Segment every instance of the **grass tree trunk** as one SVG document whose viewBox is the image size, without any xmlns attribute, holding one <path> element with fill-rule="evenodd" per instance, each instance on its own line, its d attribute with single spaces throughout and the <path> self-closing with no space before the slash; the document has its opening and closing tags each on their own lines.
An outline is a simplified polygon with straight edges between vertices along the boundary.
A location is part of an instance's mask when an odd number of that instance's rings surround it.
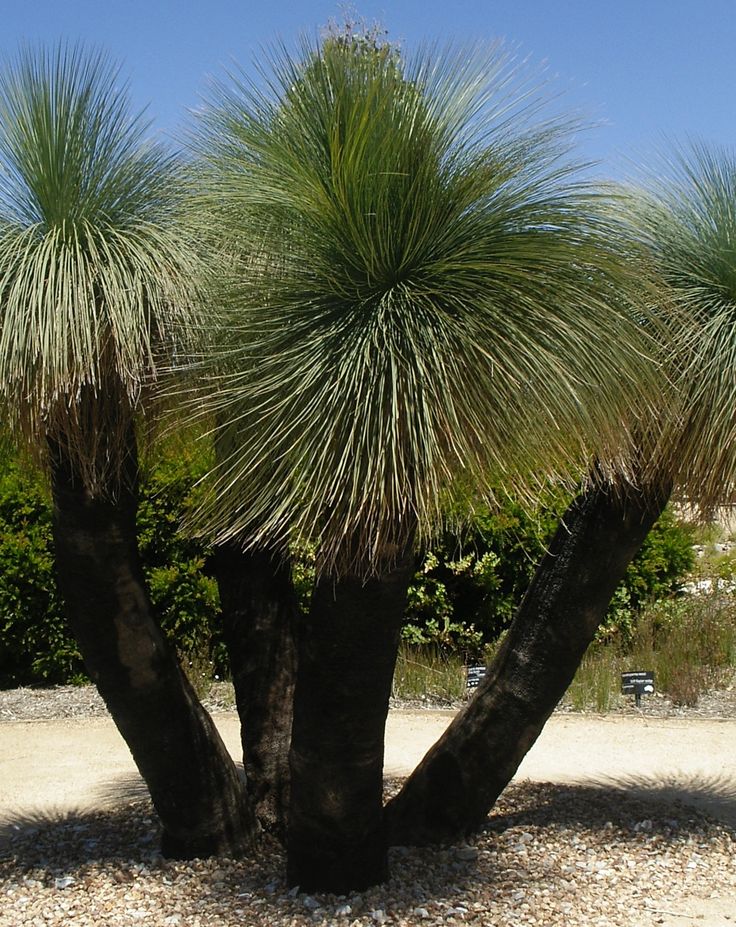
<svg viewBox="0 0 736 927">
<path fill-rule="evenodd" d="M 254 803 L 258 817 L 264 827 L 281 838 L 285 837 L 289 789 L 288 755 L 291 738 L 293 698 L 296 672 L 296 636 L 298 609 L 289 561 L 266 549 L 243 551 L 237 543 L 226 543 L 215 547 L 213 561 L 220 594 L 224 628 L 241 727 L 241 739 L 249 793 Z"/>
<path fill-rule="evenodd" d="M 191 858 L 218 855 L 239 857 L 253 848 L 257 826 L 242 780 L 209 715 L 204 711 L 153 615 L 138 554 L 136 529 L 137 469 L 134 438 L 131 427 L 130 452 L 112 498 L 92 494 L 64 451 L 49 443 L 54 507 L 53 531 L 59 584 L 70 625 L 89 673 L 98 688 L 147 785 L 163 826 L 162 853 L 169 858 Z"/>
<path fill-rule="evenodd" d="M 659 492 L 621 491 L 618 495 L 596 487 L 580 495 L 568 509 L 527 591 L 502 646 L 472 701 L 461 711 L 385 809 L 391 845 L 421 845 L 459 840 L 479 827 L 531 748 L 558 702 L 570 684 L 585 652 L 605 616 L 613 592 L 666 504 L 670 489 Z"/>
<path fill-rule="evenodd" d="M 388 878 L 387 844 L 383 818 L 382 796 L 385 725 L 407 591 L 413 571 L 413 559 L 408 550 L 390 570 L 366 580 L 352 574 L 339 578 L 325 576 L 316 584 L 309 617 L 300 628 L 298 666 L 290 760 L 291 792 L 287 851 L 287 880 L 305 891 L 324 891 L 343 894 L 380 883 Z"/>
</svg>

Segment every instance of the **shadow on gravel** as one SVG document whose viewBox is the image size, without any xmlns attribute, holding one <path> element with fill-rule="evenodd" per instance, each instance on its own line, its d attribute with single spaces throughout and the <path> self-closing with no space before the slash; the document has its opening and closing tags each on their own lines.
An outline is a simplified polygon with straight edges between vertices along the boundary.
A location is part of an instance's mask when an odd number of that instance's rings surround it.
<svg viewBox="0 0 736 927">
<path fill-rule="evenodd" d="M 149 801 L 128 804 L 114 809 L 94 810 L 29 812 L 15 818 L 0 819 L 0 865 L 9 857 L 14 857 L 16 865 L 22 868 L 42 867 L 63 857 L 66 868 L 74 868 L 93 860 L 149 856 L 158 849 L 159 827 Z"/>
<path fill-rule="evenodd" d="M 0 861 L 12 852 L 23 857 L 22 864 L 31 867 L 44 864 L 45 859 L 57 856 L 60 842 L 71 867 L 95 859 L 128 857 L 150 852 L 158 846 L 159 834 L 158 822 L 150 802 L 146 785 L 139 776 L 134 775 L 115 780 L 90 796 L 97 808 L 64 808 L 26 811 L 16 817 L 0 817 Z"/>
<path fill-rule="evenodd" d="M 625 780 L 620 779 L 569 785 L 525 782 L 513 783 L 503 794 L 483 830 L 500 833 L 515 827 L 530 827 L 567 829 L 580 827 L 591 830 L 609 830 L 613 828 L 633 833 L 646 832 L 679 839 L 689 833 L 700 834 L 711 825 L 727 827 L 736 839 L 736 827 L 725 819 L 728 814 L 733 815 L 736 810 L 736 790 L 732 781 L 718 778 L 708 780 L 700 778 L 664 780 L 633 777 Z M 716 814 L 719 809 L 727 813 Z M 713 810 L 706 810 L 706 803 Z"/>
<path fill-rule="evenodd" d="M 92 859 L 127 858 L 150 854 L 158 850 L 160 829 L 145 783 L 139 775 L 119 777 L 97 790 L 90 797 L 96 808 L 31 811 L 13 818 L 0 818 L 0 861 L 11 852 L 23 857 L 22 864 L 32 867 L 41 863 L 47 857 L 58 857 L 59 844 L 62 843 L 70 866 L 82 864 Z"/>
<path fill-rule="evenodd" d="M 118 806 L 122 803 L 134 802 L 148 799 L 149 793 L 144 781 L 138 774 L 120 777 L 96 789 L 94 793 L 94 799 L 102 805 L 107 806 Z"/>
<path fill-rule="evenodd" d="M 48 901 L 38 893 L 53 888 L 90 901 L 98 891 L 106 905 L 126 906 L 131 882 L 142 899 L 154 899 L 156 923 L 189 923 L 178 912 L 192 908 L 203 921 L 245 924 L 290 924 L 300 927 L 346 923 L 357 917 L 362 925 L 470 922 L 477 924 L 526 922 L 529 907 L 539 915 L 537 922 L 552 925 L 567 923 L 570 912 L 585 911 L 599 919 L 611 906 L 609 884 L 596 881 L 600 863 L 623 875 L 616 892 L 634 886 L 622 901 L 628 918 L 632 903 L 642 923 L 664 923 L 663 919 L 641 920 L 641 913 L 664 909 L 663 889 L 653 895 L 649 878 L 662 875 L 657 867 L 662 851 L 691 858 L 693 834 L 705 861 L 711 845 L 722 859 L 731 857 L 722 837 L 736 834 L 683 804 L 665 804 L 657 797 L 638 798 L 613 787 L 522 782 L 508 786 L 487 825 L 464 846 L 391 849 L 391 879 L 384 887 L 343 898 L 327 895 L 304 895 L 285 886 L 283 850 L 267 837 L 253 858 L 238 861 L 198 860 L 182 863 L 163 860 L 158 852 L 159 830 L 149 801 L 134 801 L 94 812 L 28 815 L 1 824 L 0 885 L 6 885 L 9 899 L 20 893 Z M 116 795 L 129 797 L 139 786 L 126 780 L 118 782 Z M 651 905 L 640 911 L 642 892 L 646 890 Z"/>
<path fill-rule="evenodd" d="M 714 776 L 673 774 L 668 776 L 659 775 L 650 777 L 642 776 L 614 777 L 592 781 L 591 785 L 601 788 L 613 788 L 622 790 L 634 797 L 650 801 L 657 801 L 669 804 L 678 803 L 694 806 L 736 830 L 736 781 L 733 777 L 724 775 Z"/>
<path fill-rule="evenodd" d="M 569 831 L 580 829 L 591 831 L 618 831 L 619 837 L 647 833 L 678 841 L 719 825 L 690 804 L 696 795 L 701 810 L 705 801 L 733 812 L 736 802 L 733 784 L 719 779 L 668 782 L 660 780 L 632 779 L 581 785 L 522 782 L 510 784 L 480 832 L 492 837 L 516 828 L 526 830 L 537 828 L 542 837 L 544 830 Z M 30 813 L 11 819 L 0 820 L 0 865 L 12 857 L 15 865 L 23 869 L 45 866 L 62 855 L 67 869 L 82 866 L 92 860 L 149 860 L 158 855 L 159 825 L 142 781 L 130 777 L 118 781 L 105 790 L 105 797 L 113 804 L 105 809 Z M 449 849 L 428 847 L 422 853 L 443 855 Z M 736 840 L 736 829 L 728 827 Z"/>
</svg>

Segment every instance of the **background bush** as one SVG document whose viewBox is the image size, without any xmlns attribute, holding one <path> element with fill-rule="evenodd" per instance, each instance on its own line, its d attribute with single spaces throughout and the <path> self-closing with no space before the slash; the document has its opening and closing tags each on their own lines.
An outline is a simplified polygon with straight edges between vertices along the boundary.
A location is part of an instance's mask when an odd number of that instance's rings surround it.
<svg viewBox="0 0 736 927">
<path fill-rule="evenodd" d="M 535 512 L 529 513 L 511 499 L 500 510 L 480 509 L 467 519 L 462 534 L 449 528 L 434 546 L 418 558 L 417 573 L 409 591 L 404 637 L 407 644 L 430 647 L 474 662 L 483 659 L 485 650 L 509 624 L 569 498 L 557 492 Z M 42 479 L 29 466 L 7 457 L 0 476 L 0 687 L 85 681 L 83 663 L 66 627 L 54 575 L 50 498 Z M 208 547 L 199 539 L 183 535 L 177 527 L 192 503 L 194 486 L 208 464 L 201 444 L 168 446 L 143 475 L 138 520 L 140 550 L 155 612 L 197 685 L 203 674 L 227 674 L 227 658 L 220 634 L 216 581 L 207 571 Z M 690 533 L 667 511 L 652 531 L 617 592 L 600 637 L 628 639 L 632 634 L 638 609 L 647 602 L 673 594 L 694 562 Z M 303 609 L 307 607 L 313 579 L 313 551 L 304 550 L 295 559 L 295 579 Z"/>
<path fill-rule="evenodd" d="M 178 445 L 176 453 L 159 460 L 144 476 L 138 513 L 139 548 L 155 612 L 164 630 L 174 644 L 185 666 L 191 668 L 193 677 L 198 677 L 208 666 L 213 674 L 224 674 L 227 670 L 227 657 L 219 626 L 219 598 L 216 581 L 207 571 L 206 565 L 209 548 L 203 540 L 183 534 L 179 529 L 183 517 L 191 508 L 195 483 L 204 474 L 207 462 L 197 443 L 187 450 Z"/>
<path fill-rule="evenodd" d="M 411 589 L 403 638 L 411 644 L 431 644 L 463 652 L 471 659 L 479 658 L 485 646 L 493 642 L 508 627 L 570 499 L 562 493 L 553 493 L 535 512 L 529 512 L 509 498 L 499 512 L 481 508 L 470 519 L 461 536 L 450 531 L 423 558 Z M 691 529 L 678 521 L 668 508 L 652 529 L 614 596 L 599 637 L 630 637 L 640 610 L 645 604 L 676 594 L 694 563 Z"/>
<path fill-rule="evenodd" d="M 83 663 L 64 620 L 62 603 L 56 586 L 51 528 L 51 502 L 43 480 L 32 468 L 7 459 L 0 477 L 0 687 L 86 682 Z M 203 456 L 177 449 L 176 455 L 161 460 L 143 475 L 138 520 L 140 550 L 155 612 L 183 662 L 197 676 L 205 665 L 212 673 L 225 672 L 225 653 L 218 631 L 217 617 L 219 605 L 216 582 L 205 570 L 207 547 L 201 540 L 188 537 L 178 531 L 179 520 L 191 503 L 192 488 L 206 466 Z"/>
<path fill-rule="evenodd" d="M 51 508 L 42 480 L 27 468 L 21 469 L 15 461 L 6 459 L 0 475 L 0 687 L 36 683 L 60 683 L 85 679 L 83 665 L 75 643 L 68 634 L 55 581 L 53 551 L 51 536 Z"/>
</svg>

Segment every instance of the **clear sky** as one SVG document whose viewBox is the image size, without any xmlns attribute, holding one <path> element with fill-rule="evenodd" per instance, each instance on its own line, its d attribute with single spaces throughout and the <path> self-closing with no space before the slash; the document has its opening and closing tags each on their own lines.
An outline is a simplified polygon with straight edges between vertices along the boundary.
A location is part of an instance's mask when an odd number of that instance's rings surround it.
<svg viewBox="0 0 736 927">
<path fill-rule="evenodd" d="M 352 5 L 364 19 L 381 21 L 392 37 L 410 48 L 425 40 L 468 40 L 504 38 L 537 63 L 546 62 L 571 108 L 580 108 L 603 125 L 581 141 L 583 156 L 602 160 L 599 173 L 617 175 L 626 171 L 626 158 L 644 156 L 667 138 L 683 139 L 689 135 L 736 148 L 736 0 L 443 0 L 363 0 Z M 259 0 L 0 0 L 0 52 L 12 54 L 20 41 L 84 40 L 108 50 L 124 66 L 136 106 L 147 106 L 155 126 L 171 133 L 184 121 L 186 110 L 197 106 L 209 75 L 219 76 L 234 61 L 248 70 L 264 47 L 279 39 L 291 45 L 301 31 L 314 32 L 331 18 L 341 18 L 341 7 L 333 0 L 307 0 L 289 3 Z"/>
</svg>

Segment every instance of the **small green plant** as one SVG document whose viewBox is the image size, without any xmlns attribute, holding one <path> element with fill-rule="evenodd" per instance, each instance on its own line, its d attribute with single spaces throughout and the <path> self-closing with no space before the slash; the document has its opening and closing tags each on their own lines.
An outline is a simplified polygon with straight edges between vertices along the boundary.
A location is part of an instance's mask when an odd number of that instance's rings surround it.
<svg viewBox="0 0 736 927">
<path fill-rule="evenodd" d="M 706 690 L 724 685 L 730 680 L 736 660 L 736 602 L 730 597 L 714 594 L 658 603 L 647 611 L 641 623 L 641 641 L 651 648 L 653 664 L 661 690 L 670 696 L 675 704 L 694 705 Z"/>
<path fill-rule="evenodd" d="M 394 698 L 443 702 L 452 702 L 463 698 L 466 693 L 466 678 L 465 665 L 459 656 L 432 645 L 418 646 L 403 642 L 400 647 L 394 675 L 392 694 Z"/>
<path fill-rule="evenodd" d="M 619 687 L 620 683 L 620 656 L 610 647 L 601 647 L 591 650 L 586 654 L 564 699 L 577 711 L 592 710 L 603 713 L 617 707 L 620 703 Z"/>
<path fill-rule="evenodd" d="M 291 551 L 292 562 L 292 578 L 299 608 L 303 615 L 308 614 L 316 573 L 315 564 L 316 546 L 312 544 L 307 544 Z"/>
<path fill-rule="evenodd" d="M 671 699 L 675 705 L 695 705 L 704 692 L 730 684 L 736 668 L 736 599 L 732 596 L 713 594 L 665 600 L 653 604 L 644 610 L 630 635 L 602 636 L 590 647 L 564 700 L 576 710 L 608 710 L 622 703 L 619 691 L 621 672 L 636 669 L 649 669 L 655 672 L 657 690 Z"/>
<path fill-rule="evenodd" d="M 446 585 L 434 574 L 440 565 L 436 553 L 429 552 L 409 589 L 405 622 L 402 632 L 402 639 L 410 645 L 436 648 L 445 653 L 456 653 L 466 661 L 478 660 L 483 650 L 483 634 L 471 623 L 466 623 L 453 619 L 453 608 Z M 461 560 L 447 563 L 447 568 L 456 575 L 469 570 L 473 574 L 478 574 L 483 570 L 492 571 L 496 558 L 490 552 L 479 559 L 471 554 Z"/>
<path fill-rule="evenodd" d="M 214 661 L 210 659 L 208 650 L 202 649 L 198 651 L 191 651 L 184 655 L 179 651 L 181 667 L 192 686 L 197 696 L 201 700 L 206 698 L 210 693 L 213 684 L 220 677 L 215 672 Z"/>
</svg>

